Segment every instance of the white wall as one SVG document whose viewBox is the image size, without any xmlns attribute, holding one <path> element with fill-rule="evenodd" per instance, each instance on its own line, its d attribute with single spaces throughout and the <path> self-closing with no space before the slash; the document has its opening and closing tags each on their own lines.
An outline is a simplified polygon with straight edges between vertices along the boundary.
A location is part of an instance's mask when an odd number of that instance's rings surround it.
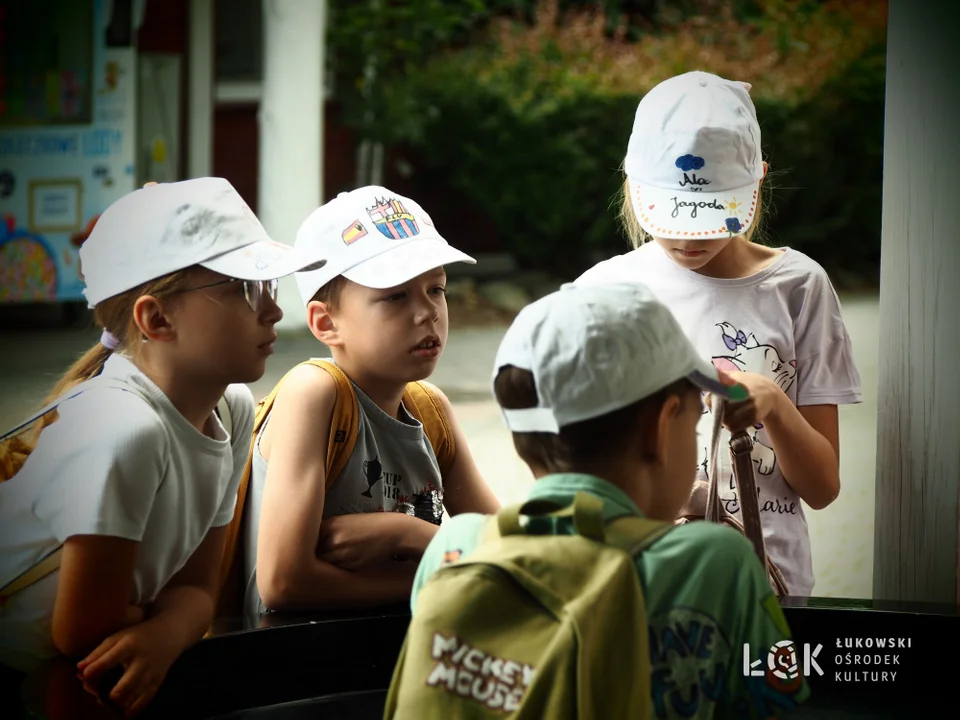
<svg viewBox="0 0 960 720">
<path fill-rule="evenodd" d="M 264 35 L 264 63 L 260 115 L 258 215 L 271 237 L 278 241 L 292 244 L 300 223 L 320 204 L 322 196 L 323 142 L 324 53 L 326 0 L 263 0 Z M 280 282 L 280 300 L 285 316 L 279 327 L 289 329 L 305 326 L 305 312 L 292 276 Z"/>
</svg>

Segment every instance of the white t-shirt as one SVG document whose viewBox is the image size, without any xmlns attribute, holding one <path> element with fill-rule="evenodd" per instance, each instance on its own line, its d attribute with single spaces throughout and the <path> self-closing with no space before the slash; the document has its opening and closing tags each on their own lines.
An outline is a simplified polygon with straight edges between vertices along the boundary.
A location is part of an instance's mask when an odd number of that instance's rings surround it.
<svg viewBox="0 0 960 720">
<path fill-rule="evenodd" d="M 838 297 L 823 268 L 803 253 L 788 248 L 765 269 L 746 278 L 722 279 L 707 277 L 679 266 L 653 241 L 631 252 L 603 261 L 583 274 L 576 282 L 643 282 L 670 308 L 695 347 L 719 369 L 760 373 L 775 381 L 797 406 L 854 404 L 862 401 L 859 373 L 853 361 L 851 343 L 842 318 Z M 781 569 L 791 595 L 811 595 L 814 585 L 808 526 L 799 496 L 785 481 L 765 429 L 760 426 L 749 431 L 754 440 L 753 456 L 759 493 L 759 505 L 768 555 Z M 739 518 L 740 510 L 729 453 L 721 451 L 720 496 L 725 509 Z M 700 452 L 699 479 L 707 480 L 711 416 L 707 410 L 698 427 Z M 724 429 L 721 448 L 726 447 L 731 435 Z"/>
<path fill-rule="evenodd" d="M 225 394 L 232 415 L 232 438 L 218 421 L 215 425 L 217 438 L 208 437 L 191 425 L 171 403 L 164 393 L 127 358 L 112 354 L 99 377 L 116 379 L 136 392 L 96 385 L 59 405 L 59 419 L 41 432 L 39 442 L 17 475 L 0 485 L 0 588 L 73 536 L 82 534 L 115 536 L 139 542 L 130 599 L 133 604 L 150 603 L 193 554 L 211 527 L 227 525 L 233 517 L 237 490 L 252 436 L 254 404 L 250 390 L 245 385 L 231 385 Z M 27 671 L 38 661 L 57 654 L 51 635 L 51 622 L 60 571 L 56 571 L 9 598 L 0 611 L 0 662 Z"/>
</svg>

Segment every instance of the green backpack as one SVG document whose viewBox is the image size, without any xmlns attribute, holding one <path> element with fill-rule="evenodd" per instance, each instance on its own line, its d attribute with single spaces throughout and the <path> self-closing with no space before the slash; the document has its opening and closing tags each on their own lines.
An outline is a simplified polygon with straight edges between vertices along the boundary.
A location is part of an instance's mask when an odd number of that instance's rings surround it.
<svg viewBox="0 0 960 720">
<path fill-rule="evenodd" d="M 467 556 L 441 568 L 424 584 L 395 669 L 385 708 L 385 718 L 420 720 L 459 718 L 587 719 L 626 718 L 645 720 L 651 715 L 651 671 L 648 644 L 648 620 L 634 558 L 675 525 L 631 516 L 604 522 L 600 498 L 581 492 L 567 508 L 536 500 L 503 509 L 487 522 L 481 544 Z M 520 515 L 535 517 L 573 517 L 576 533 L 571 535 L 533 534 L 520 525 Z"/>
</svg>

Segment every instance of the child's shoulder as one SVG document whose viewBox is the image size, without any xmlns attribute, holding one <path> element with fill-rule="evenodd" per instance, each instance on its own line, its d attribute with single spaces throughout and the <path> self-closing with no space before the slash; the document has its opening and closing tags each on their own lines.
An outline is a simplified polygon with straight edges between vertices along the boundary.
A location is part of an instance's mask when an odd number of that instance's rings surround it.
<svg viewBox="0 0 960 720">
<path fill-rule="evenodd" d="M 823 266 L 811 257 L 799 250 L 791 248 L 785 248 L 783 261 L 779 266 L 779 274 L 795 278 L 813 287 L 832 286 L 829 276 Z"/>
<path fill-rule="evenodd" d="M 332 405 L 342 381 L 351 382 L 344 372 L 328 361 L 321 359 L 312 359 L 297 364 L 285 374 L 276 389 L 276 397 L 278 405 L 283 405 L 282 399 L 287 398 L 295 400 L 297 404 L 304 404 L 314 406 L 318 404 Z"/>
<path fill-rule="evenodd" d="M 695 548 L 697 552 L 709 552 L 720 554 L 731 552 L 737 553 L 745 551 L 752 552 L 752 546 L 744 535 L 727 525 L 714 522 L 696 521 L 682 524 L 674 528 L 664 536 L 664 541 L 671 541 L 685 547 Z"/>
<path fill-rule="evenodd" d="M 243 410 L 249 408 L 253 408 L 256 404 L 251 390 L 247 385 L 240 383 L 236 383 L 227 386 L 224 396 L 232 409 Z"/>
<path fill-rule="evenodd" d="M 748 562 L 757 562 L 753 546 L 743 534 L 724 524 L 701 521 L 681 525 L 673 529 L 646 552 L 654 562 L 659 555 L 668 558 L 671 564 L 685 568 L 684 572 L 691 577 L 697 577 L 705 584 L 741 575 Z"/>
<path fill-rule="evenodd" d="M 247 385 L 238 383 L 229 385 L 225 390 L 224 395 L 231 417 L 232 430 L 230 434 L 237 437 L 249 435 L 252 431 L 254 423 L 256 404 L 253 393 Z"/>
<path fill-rule="evenodd" d="M 277 437 L 285 438 L 284 442 L 303 448 L 310 447 L 322 448 L 321 457 L 326 453 L 327 443 L 316 443 L 317 438 L 329 435 L 337 406 L 338 397 L 344 392 L 349 393 L 349 379 L 332 364 L 328 365 L 322 360 L 310 360 L 299 363 L 287 372 L 258 407 L 254 426 L 263 428 L 264 443 L 260 447 L 267 458 Z"/>
<path fill-rule="evenodd" d="M 85 445 L 105 445 L 130 448 L 132 452 L 145 452 L 150 448 L 163 449 L 169 442 L 167 427 L 163 417 L 151 400 L 147 391 L 130 384 L 119 382 L 105 383 L 91 383 L 76 395 L 65 400 L 57 407 L 59 419 L 46 429 L 40 438 L 53 440 L 56 435 L 58 444 L 65 441 L 65 436 Z"/>
</svg>

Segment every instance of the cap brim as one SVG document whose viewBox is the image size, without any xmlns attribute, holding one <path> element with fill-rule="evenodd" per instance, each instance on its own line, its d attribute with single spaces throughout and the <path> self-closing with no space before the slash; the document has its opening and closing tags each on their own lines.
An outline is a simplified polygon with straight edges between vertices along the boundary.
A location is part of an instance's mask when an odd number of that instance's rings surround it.
<svg viewBox="0 0 960 720">
<path fill-rule="evenodd" d="M 326 259 L 319 256 L 319 252 L 315 251 L 311 257 L 290 246 L 268 240 L 262 240 L 205 261 L 199 265 L 215 272 L 241 280 L 270 280 L 285 277 L 296 272 L 319 269 L 326 264 Z"/>
<path fill-rule="evenodd" d="M 351 281 L 363 286 L 376 289 L 384 289 L 401 285 L 426 272 L 456 262 L 475 264 L 476 260 L 443 241 L 432 239 L 402 241 L 394 248 L 379 254 L 343 272 L 342 275 Z"/>
<path fill-rule="evenodd" d="M 721 192 L 684 192 L 674 188 L 662 188 L 638 182 L 631 179 L 629 184 L 632 206 L 641 227 L 654 238 L 702 240 L 727 238 L 744 233 L 756 222 L 760 184 L 759 180 L 746 186 Z"/>
<path fill-rule="evenodd" d="M 718 370 L 709 363 L 700 360 L 696 366 L 686 377 L 700 389 L 722 397 L 733 402 L 739 402 L 747 399 L 749 395 L 745 387 L 739 384 L 728 385 L 721 381 Z"/>
</svg>

